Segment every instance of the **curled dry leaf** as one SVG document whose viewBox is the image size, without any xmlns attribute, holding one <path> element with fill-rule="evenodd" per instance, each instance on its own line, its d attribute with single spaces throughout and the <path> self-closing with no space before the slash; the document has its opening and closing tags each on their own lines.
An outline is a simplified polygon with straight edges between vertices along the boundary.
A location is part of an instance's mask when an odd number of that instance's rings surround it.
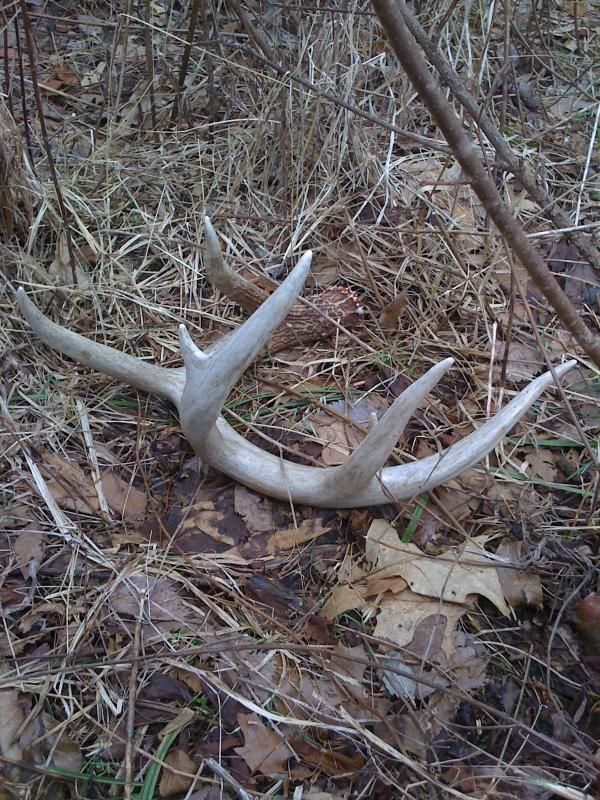
<svg viewBox="0 0 600 800">
<path fill-rule="evenodd" d="M 401 293 L 387 306 L 383 310 L 380 316 L 380 325 L 383 330 L 396 330 L 398 327 L 400 317 L 406 306 L 406 297 L 404 293 Z"/>
<path fill-rule="evenodd" d="M 2 722 L 0 726 L 0 756 L 16 761 L 22 761 L 23 755 L 21 744 L 16 738 L 25 720 L 25 713 L 19 701 L 19 694 L 17 690 L 12 689 L 0 690 L 0 718 Z M 19 779 L 19 768 L 6 765 L 4 775 L 15 781 Z M 0 673 L 6 670 L 5 665 L 0 665 Z"/>
<path fill-rule="evenodd" d="M 336 466 L 345 462 L 348 456 L 360 443 L 364 438 L 364 433 L 339 419 L 323 415 L 318 421 L 314 420 L 314 427 L 317 437 L 327 443 L 322 449 L 320 460 L 326 466 Z"/>
<path fill-rule="evenodd" d="M 382 681 L 391 696 L 408 698 L 412 703 L 416 700 L 418 683 L 412 678 L 415 674 L 412 668 L 404 659 L 401 652 L 397 651 L 388 651 L 385 661 L 386 669 L 381 670 L 381 675 Z"/>
<path fill-rule="evenodd" d="M 190 795 L 185 795 L 185 800 L 232 800 L 232 795 L 222 789 L 222 783 L 220 788 L 208 786 L 194 792 Z"/>
<path fill-rule="evenodd" d="M 538 348 L 527 344 L 511 341 L 509 345 L 508 356 L 506 367 L 506 379 L 512 382 L 530 381 L 542 371 L 545 362 L 541 353 Z M 496 342 L 493 356 L 494 364 L 494 379 L 498 379 L 501 374 L 507 344 L 503 342 Z"/>
<path fill-rule="evenodd" d="M 381 605 L 377 597 L 387 592 L 394 594 L 400 593 L 409 586 L 403 578 L 395 576 L 382 576 L 376 575 L 367 577 L 363 579 L 355 572 L 357 579 L 353 579 L 353 575 L 348 577 L 349 582 L 335 586 L 320 612 L 323 617 L 330 620 L 349 610 L 375 610 Z"/>
<path fill-rule="evenodd" d="M 45 549 L 45 537 L 41 532 L 34 530 L 23 530 L 17 537 L 14 543 L 13 548 L 17 565 L 25 579 L 35 579 L 39 565 L 44 555 Z"/>
<path fill-rule="evenodd" d="M 452 692 L 440 693 L 436 692 L 429 701 L 425 707 L 417 711 L 412 716 L 404 715 L 400 720 L 400 734 L 402 743 L 408 752 L 423 757 L 430 747 L 432 741 L 448 724 L 455 715 L 460 703 L 459 696 Z"/>
<path fill-rule="evenodd" d="M 234 490 L 234 511 L 242 517 L 250 533 L 266 532 L 274 529 L 274 524 L 271 509 L 271 505 L 268 499 L 248 489 L 244 486 L 237 484 Z"/>
<path fill-rule="evenodd" d="M 291 613 L 300 610 L 302 606 L 293 586 L 288 586 L 280 580 L 257 573 L 249 577 L 245 587 L 246 596 L 260 604 L 265 612 L 288 621 Z"/>
<path fill-rule="evenodd" d="M 182 793 L 187 791 L 193 783 L 193 776 L 198 772 L 198 767 L 194 762 L 184 751 L 179 748 L 172 748 L 164 759 L 167 766 L 163 767 L 159 787 L 160 798 L 163 798 Z"/>
<path fill-rule="evenodd" d="M 600 303 L 600 292 L 598 274 L 590 264 L 585 262 L 580 261 L 567 270 L 567 275 L 565 279 L 565 293 L 574 300 L 576 307 L 580 308 L 588 305 L 597 307 Z"/>
<path fill-rule="evenodd" d="M 74 275 L 76 284 L 82 288 L 90 288 L 91 284 L 89 279 L 83 270 L 78 264 L 72 269 L 66 234 L 60 233 L 56 248 L 55 258 L 48 269 L 49 276 L 60 286 L 72 285 Z"/>
<path fill-rule="evenodd" d="M 79 773 L 83 764 L 83 758 L 79 745 L 67 736 L 68 722 L 58 722 L 50 713 L 43 713 L 30 715 L 25 726 L 21 725 L 18 745 L 22 754 L 20 759 L 28 763 L 35 763 L 40 764 L 46 762 L 55 768 Z"/>
<path fill-rule="evenodd" d="M 577 248 L 565 238 L 558 242 L 553 249 L 548 265 L 552 272 L 562 274 L 564 283 L 564 291 L 574 302 L 579 309 L 586 304 L 592 305 L 597 304 L 600 290 L 598 276 L 591 264 L 582 257 Z"/>
<path fill-rule="evenodd" d="M 49 451 L 44 451 L 44 462 L 40 467 L 49 490 L 59 506 L 65 509 L 87 514 L 96 514 L 99 510 L 99 503 L 96 491 L 93 483 L 79 466 L 71 461 L 64 459 L 58 455 Z"/>
<path fill-rule="evenodd" d="M 268 728 L 256 714 L 238 714 L 238 722 L 244 736 L 244 746 L 235 748 L 235 752 L 243 758 L 252 772 L 258 771 L 267 776 L 273 776 L 287 774 L 286 763 L 293 754 L 283 738 L 274 731 Z"/>
<path fill-rule="evenodd" d="M 81 83 L 82 87 L 94 87 L 100 84 L 102 76 L 107 66 L 106 61 L 100 61 L 94 68 L 93 70 L 86 74 L 81 79 Z"/>
<path fill-rule="evenodd" d="M 42 621 L 45 626 L 50 625 L 53 615 L 57 620 L 64 621 L 65 609 L 65 605 L 57 602 L 43 602 L 41 603 L 34 603 L 31 609 L 20 617 L 18 625 L 20 631 L 25 634 L 29 632 L 35 625 Z"/>
<path fill-rule="evenodd" d="M 235 669 L 227 669 L 222 671 L 222 679 L 228 686 L 233 687 L 245 697 L 262 705 L 266 705 L 272 697 L 275 691 L 276 662 L 273 654 L 260 651 L 253 651 L 247 652 L 243 650 L 236 654 L 232 654 L 232 659 L 235 663 Z M 206 685 L 202 684 L 201 691 L 205 691 Z"/>
<path fill-rule="evenodd" d="M 346 800 L 347 795 L 343 794 L 332 794 L 328 792 L 315 791 L 311 791 L 307 794 L 303 794 L 303 798 L 306 800 Z"/>
<path fill-rule="evenodd" d="M 325 523 L 319 518 L 308 518 L 303 520 L 295 527 L 277 531 L 268 538 L 265 549 L 267 554 L 273 554 L 279 551 L 291 549 L 321 536 L 330 530 L 330 525 Z"/>
<path fill-rule="evenodd" d="M 361 685 L 367 665 L 366 663 L 367 657 L 363 645 L 357 645 L 353 647 L 346 647 L 338 643 L 335 648 L 331 656 L 330 663 L 331 667 L 340 677 L 345 687 L 355 698 L 360 699 L 364 696 L 364 691 Z"/>
<path fill-rule="evenodd" d="M 581 600 L 576 608 L 575 617 L 575 622 L 578 632 L 584 643 L 586 652 L 592 656 L 600 656 L 600 597 L 595 593 L 591 593 Z"/>
<path fill-rule="evenodd" d="M 66 730 L 65 725 L 61 726 L 50 714 L 44 713 L 42 717 L 43 726 L 46 732 L 44 740 L 44 748 L 51 757 L 51 762 L 54 767 L 74 772 L 79 772 L 83 764 L 83 757 L 78 744 L 68 737 L 65 732 Z"/>
<path fill-rule="evenodd" d="M 201 613 L 190 608 L 178 594 L 175 582 L 163 577 L 159 578 L 152 576 L 135 575 L 122 579 L 110 595 L 109 602 L 114 612 L 129 620 L 137 620 L 141 610 L 145 632 L 150 635 L 159 631 L 164 633 L 188 626 L 193 622 L 198 622 Z"/>
<path fill-rule="evenodd" d="M 530 83 L 522 79 L 519 79 L 516 84 L 517 91 L 523 103 L 528 110 L 536 112 L 541 110 L 542 106 L 541 100 Z M 535 208 L 539 210 L 539 206 Z"/>
<path fill-rule="evenodd" d="M 62 91 L 67 91 L 71 88 L 79 85 L 80 79 L 67 64 L 63 62 L 52 64 L 52 66 L 48 73 L 44 76 L 43 81 L 40 85 L 42 89 L 56 89 Z"/>
<path fill-rule="evenodd" d="M 278 670 L 276 706 L 281 714 L 288 714 L 298 719 L 331 722 L 338 719 L 338 707 L 342 706 L 354 718 L 373 721 L 384 716 L 388 709 L 388 703 L 385 699 L 368 694 L 362 684 L 362 678 L 365 668 L 364 664 L 357 663 L 352 668 L 351 661 L 357 658 L 366 663 L 366 654 L 361 644 L 353 648 L 337 647 L 333 655 L 330 670 L 319 676 L 308 673 L 277 657 Z"/>
<path fill-rule="evenodd" d="M 543 605 L 543 593 L 541 581 L 538 575 L 518 568 L 518 565 L 523 553 L 523 543 L 519 541 L 513 541 L 506 539 L 501 542 L 495 554 L 504 561 L 509 562 L 512 566 L 508 568 L 498 568 L 499 579 L 507 602 L 514 608 L 524 605 L 541 609 Z"/>
<path fill-rule="evenodd" d="M 367 574 L 355 565 L 347 565 L 341 576 L 347 583 L 335 587 L 322 610 L 321 615 L 331 618 L 352 608 L 377 612 L 374 637 L 402 649 L 403 657 L 418 663 L 442 663 L 446 669 L 454 669 L 457 681 L 466 668 L 456 660 L 464 648 L 462 641 L 465 635 L 457 631 L 457 625 L 475 596 L 485 596 L 505 615 L 509 610 L 499 579 L 497 564 L 483 548 L 481 541 L 471 540 L 460 548 L 451 548 L 438 557 L 428 556 L 414 545 L 402 543 L 394 529 L 386 519 L 373 520 L 367 535 L 366 560 L 371 564 L 372 574 Z M 413 682 L 422 697 L 429 691 Z"/>
<path fill-rule="evenodd" d="M 456 684 L 467 691 L 478 688 L 487 682 L 486 669 L 490 659 L 490 654 L 485 647 L 477 642 L 475 638 L 462 631 L 455 631 L 454 636 L 456 648 L 448 662 L 448 668 L 454 671 Z"/>
<path fill-rule="evenodd" d="M 322 771 L 332 777 L 351 774 L 364 767 L 365 759 L 359 753 L 351 756 L 332 748 L 315 746 L 305 739 L 294 737 L 292 743 L 295 755 L 302 760 L 302 762 Z"/>
<path fill-rule="evenodd" d="M 329 620 L 332 620 L 349 610 L 365 610 L 370 607 L 374 610 L 375 606 L 369 602 L 366 595 L 367 581 L 363 581 L 354 583 L 335 586 L 320 612 L 321 616 Z"/>
<path fill-rule="evenodd" d="M 419 546 L 423 546 L 430 542 L 435 540 L 439 528 L 444 526 L 452 518 L 460 522 L 470 514 L 471 510 L 469 504 L 471 498 L 470 494 L 460 489 L 457 481 L 452 481 L 448 486 L 440 487 L 434 491 L 438 501 L 436 505 L 429 503 L 425 508 L 419 522 L 419 527 L 414 540 Z"/>
<path fill-rule="evenodd" d="M 178 509 L 173 520 L 167 519 L 167 531 L 178 529 L 181 534 L 177 544 L 186 552 L 234 552 L 246 533 L 245 527 L 237 515 L 232 513 L 231 504 L 223 506 L 218 496 L 215 501 L 209 498 L 197 500 L 187 508 L 183 517 Z"/>
<path fill-rule="evenodd" d="M 350 453 L 362 442 L 366 434 L 357 425 L 367 430 L 373 415 L 380 417 L 387 409 L 387 404 L 383 398 L 373 394 L 360 398 L 355 404 L 347 405 L 345 401 L 334 402 L 328 405 L 332 410 L 346 415 L 351 423 L 325 413 L 314 414 L 310 417 L 316 436 L 327 443 L 323 448 L 321 455 L 321 462 L 327 466 L 334 466 L 344 463 Z"/>
<path fill-rule="evenodd" d="M 550 448 L 543 448 L 537 449 L 532 447 L 525 450 L 525 459 L 530 468 L 527 471 L 549 483 L 555 482 L 557 475 L 557 471 L 555 454 Z"/>
<path fill-rule="evenodd" d="M 435 599 L 422 597 L 409 590 L 384 598 L 380 603 L 374 635 L 399 647 L 406 647 L 410 653 L 431 660 L 439 657 L 442 651 L 448 657 L 453 651 L 455 646 L 452 636 L 460 619 L 468 610 L 465 605 L 445 602 Z"/>
<path fill-rule="evenodd" d="M 102 483 L 106 499 L 110 509 L 130 522 L 138 522 L 144 519 L 146 515 L 147 499 L 146 493 L 127 483 L 110 470 L 106 470 L 101 473 Z"/>
<path fill-rule="evenodd" d="M 458 710 L 462 696 L 456 691 L 437 691 L 430 696 L 422 708 L 409 715 L 402 716 L 399 720 L 402 743 L 407 750 L 422 757 L 428 751 L 434 738 L 445 729 Z M 485 671 L 488 659 L 477 654 L 473 648 L 457 647 L 456 657 L 451 660 L 448 666 L 454 672 L 456 683 L 466 689 L 473 689 L 485 683 Z M 466 657 L 467 663 L 461 663 Z"/>
<path fill-rule="evenodd" d="M 293 548 L 321 536 L 330 529 L 318 516 L 301 520 L 295 528 L 279 530 L 272 520 L 269 501 L 249 491 L 236 486 L 235 490 L 214 493 L 191 504 L 182 515 L 180 507 L 163 522 L 168 532 L 178 531 L 177 545 L 185 552 L 216 552 L 226 553 L 228 557 L 253 558 Z M 254 498 L 260 501 L 256 504 Z"/>
</svg>

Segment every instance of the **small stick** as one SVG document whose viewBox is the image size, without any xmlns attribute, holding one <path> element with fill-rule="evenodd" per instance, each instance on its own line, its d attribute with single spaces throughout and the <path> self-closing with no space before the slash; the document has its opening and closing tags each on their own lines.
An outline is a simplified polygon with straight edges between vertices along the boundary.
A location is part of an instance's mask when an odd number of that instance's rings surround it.
<svg viewBox="0 0 600 800">
<path fill-rule="evenodd" d="M 217 761 L 212 758 L 207 758 L 205 763 L 213 773 L 217 775 L 228 785 L 233 789 L 241 800 L 253 800 L 252 796 L 241 786 L 238 781 L 233 778 Z"/>
<path fill-rule="evenodd" d="M 356 248 L 361 259 L 362 265 L 380 310 L 383 311 L 388 305 L 384 300 L 375 281 L 371 270 L 367 258 L 357 234 L 356 228 L 346 207 L 345 210 L 346 220 L 348 226 L 351 230 Z"/>
<path fill-rule="evenodd" d="M 76 263 L 66 209 L 57 176 L 54 162 L 49 142 L 40 90 L 37 75 L 34 44 L 26 0 L 20 0 L 20 4 L 30 63 L 31 76 L 42 136 L 43 145 L 48 161 L 51 177 L 55 190 L 68 249 L 72 274 L 73 284 L 77 286 Z"/>
<path fill-rule="evenodd" d="M 246 30 L 250 38 L 257 47 L 261 50 L 265 57 L 273 60 L 274 55 L 264 37 L 251 20 L 239 0 L 230 0 L 235 11 Z"/>
<path fill-rule="evenodd" d="M 188 33 L 183 52 L 178 79 L 177 90 L 174 100 L 170 120 L 172 124 L 175 123 L 179 110 L 179 103 L 181 95 L 183 91 L 188 66 L 197 22 L 199 7 L 199 0 L 193 0 L 191 9 Z"/>
<path fill-rule="evenodd" d="M 138 613 L 134 632 L 133 651 L 136 660 L 132 663 L 129 682 L 128 710 L 127 717 L 126 730 L 125 779 L 124 800 L 131 800 L 133 788 L 133 751 L 134 747 L 133 743 L 134 735 L 135 712 L 137 693 L 137 678 L 139 666 L 139 661 L 137 657 L 139 653 L 141 637 L 143 608 L 143 599 L 140 594 Z"/>
</svg>

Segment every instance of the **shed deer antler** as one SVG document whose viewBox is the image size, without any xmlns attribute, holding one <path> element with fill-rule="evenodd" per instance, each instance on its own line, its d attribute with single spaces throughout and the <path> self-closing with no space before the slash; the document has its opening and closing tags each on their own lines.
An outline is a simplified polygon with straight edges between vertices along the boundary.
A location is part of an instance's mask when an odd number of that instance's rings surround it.
<svg viewBox="0 0 600 800">
<path fill-rule="evenodd" d="M 312 254 L 307 251 L 284 281 L 243 324 L 208 351 L 202 351 L 192 341 L 184 325 L 179 326 L 179 337 L 184 367 L 176 369 L 158 367 L 81 336 L 54 323 L 44 316 L 20 287 L 17 294 L 19 305 L 32 328 L 46 344 L 84 365 L 98 370 L 139 389 L 166 397 L 178 408 L 183 433 L 203 461 L 249 487 L 270 496 L 307 505 L 336 508 L 365 506 L 407 499 L 443 484 L 478 462 L 487 455 L 553 381 L 552 374 L 546 373 L 534 380 L 495 416 L 470 435 L 440 453 L 403 465 L 388 467 L 384 466 L 409 419 L 454 362 L 449 357 L 433 367 L 401 394 L 342 465 L 328 468 L 306 467 L 265 452 L 244 439 L 220 415 L 229 392 L 286 317 L 301 292 L 311 264 Z M 217 238 L 207 217 L 206 224 L 208 257 L 214 259 L 221 256 Z M 578 362 L 569 361 L 556 368 L 556 374 L 561 377 Z"/>
</svg>

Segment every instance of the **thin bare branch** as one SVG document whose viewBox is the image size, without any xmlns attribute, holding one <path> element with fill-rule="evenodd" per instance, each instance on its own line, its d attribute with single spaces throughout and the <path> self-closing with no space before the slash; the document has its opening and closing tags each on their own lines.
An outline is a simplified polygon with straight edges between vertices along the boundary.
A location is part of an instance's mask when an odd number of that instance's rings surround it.
<svg viewBox="0 0 600 800">
<path fill-rule="evenodd" d="M 584 351 L 596 365 L 600 367 L 600 338 L 589 329 L 549 269 L 543 258 L 530 242 L 520 224 L 503 201 L 485 167 L 464 130 L 463 125 L 434 78 L 405 22 L 400 9 L 403 0 L 373 0 L 373 5 L 399 61 L 444 135 L 454 154 L 471 182 L 472 187 L 491 218 L 517 257 L 551 305 L 564 326 L 576 339 Z"/>
</svg>

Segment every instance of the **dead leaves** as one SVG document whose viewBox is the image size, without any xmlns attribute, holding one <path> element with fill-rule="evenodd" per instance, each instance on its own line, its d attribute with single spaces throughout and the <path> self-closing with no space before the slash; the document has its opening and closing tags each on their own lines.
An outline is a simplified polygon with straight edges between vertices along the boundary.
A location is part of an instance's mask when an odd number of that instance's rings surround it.
<svg viewBox="0 0 600 800">
<path fill-rule="evenodd" d="M 364 765 L 363 757 L 349 749 L 335 733 L 335 727 L 340 721 L 340 706 L 360 720 L 378 721 L 389 713 L 391 703 L 383 697 L 371 696 L 370 684 L 364 680 L 369 661 L 363 645 L 348 648 L 338 643 L 332 651 L 324 651 L 320 670 L 307 669 L 304 662 L 288 658 L 289 654 L 254 651 L 232 654 L 229 665 L 236 668 L 220 670 L 218 709 L 224 727 L 230 727 L 233 709 L 243 743 L 235 747 L 235 751 L 245 762 L 252 773 L 272 776 L 307 777 L 306 768 L 317 769 L 333 777 L 354 773 Z M 267 710 L 264 715 L 258 712 L 248 713 L 243 703 L 231 705 L 234 698 L 245 698 Z M 213 672 L 204 672 L 208 685 L 215 681 Z M 197 688 L 206 690 L 206 683 L 201 682 Z"/>
<path fill-rule="evenodd" d="M 456 233 L 453 239 L 473 260 L 476 250 L 480 249 L 477 235 L 472 234 L 477 230 L 484 213 L 479 201 L 463 177 L 461 167 L 457 161 L 442 162 L 436 157 L 423 157 L 419 155 L 406 157 L 398 164 L 400 176 L 404 185 L 401 197 L 405 204 L 410 205 L 418 195 L 428 195 L 434 198 L 436 206 L 444 216 L 444 226 L 462 233 Z"/>
<path fill-rule="evenodd" d="M 42 89 L 53 89 L 65 92 L 79 85 L 80 81 L 79 77 L 75 74 L 68 64 L 60 61 L 52 65 L 50 70 L 43 78 Z"/>
<path fill-rule="evenodd" d="M 52 764 L 57 768 L 77 773 L 81 770 L 83 763 L 83 757 L 80 749 L 76 742 L 75 742 L 66 735 L 67 726 L 59 724 L 50 714 L 44 713 L 41 716 L 44 739 L 44 750 L 52 754 Z"/>
<path fill-rule="evenodd" d="M 61 508 L 84 514 L 97 514 L 100 510 L 100 496 L 103 496 L 111 511 L 129 522 L 139 522 L 146 516 L 147 497 L 146 493 L 127 483 L 108 468 L 100 474 L 100 485 L 96 486 L 94 482 L 78 464 L 49 451 L 43 451 L 44 460 L 40 467 L 48 488 L 56 502 Z"/>
<path fill-rule="evenodd" d="M 531 448 L 524 450 L 524 461 L 523 468 L 527 469 L 527 473 L 539 478 L 548 483 L 553 483 L 557 475 L 556 457 L 554 451 L 548 448 Z"/>
<path fill-rule="evenodd" d="M 401 316 L 407 304 L 406 295 L 401 293 L 387 306 L 382 311 L 379 320 L 380 325 L 382 329 L 392 331 L 397 330 Z"/>
<path fill-rule="evenodd" d="M 401 544 L 395 531 L 386 520 L 374 520 L 367 535 L 366 557 L 380 576 L 404 578 L 413 593 L 456 603 L 467 603 L 475 595 L 484 596 L 494 604 L 502 614 L 508 614 L 508 607 L 504 599 L 494 562 L 479 543 L 472 540 L 463 548 L 449 550 L 441 556 L 432 557 L 426 555 L 413 544 Z"/>
<path fill-rule="evenodd" d="M 597 658 L 600 654 L 600 598 L 596 593 L 592 593 L 581 599 L 577 606 L 575 614 L 575 624 L 580 636 L 584 642 L 586 653 Z"/>
<path fill-rule="evenodd" d="M 159 793 L 162 798 L 168 797 L 185 792 L 190 788 L 193 780 L 192 776 L 196 774 L 198 767 L 186 753 L 179 748 L 173 748 L 169 752 L 164 760 L 168 768 L 162 770 L 159 788 Z"/>
<path fill-rule="evenodd" d="M 44 463 L 39 467 L 45 479 L 49 490 L 59 506 L 64 509 L 86 514 L 98 513 L 100 507 L 96 490 L 93 483 L 79 466 L 73 462 L 63 458 L 56 453 L 44 451 Z"/>
<path fill-rule="evenodd" d="M 537 347 L 514 341 L 511 341 L 508 347 L 508 357 L 506 363 L 506 377 L 510 382 L 530 381 L 542 371 L 545 363 L 542 355 Z M 499 379 L 506 352 L 507 343 L 502 342 L 496 342 L 494 353 L 494 378 Z"/>
<path fill-rule="evenodd" d="M 364 437 L 364 433 L 341 420 L 328 415 L 323 414 L 313 417 L 313 426 L 317 437 L 321 440 L 327 442 L 322 448 L 320 459 L 325 466 L 336 466 L 345 462 L 348 456 L 360 443 Z"/>
<path fill-rule="evenodd" d="M 23 766 L 3 764 L 0 773 L 12 781 L 24 780 L 26 773 L 26 764 L 37 764 L 75 772 L 79 772 L 84 761 L 79 746 L 67 734 L 68 726 L 64 723 L 59 723 L 48 713 L 31 714 L 31 698 L 13 688 L 0 690 L 0 757 L 16 762 Z M 0 665 L 0 673 L 6 673 L 6 665 Z"/>
<path fill-rule="evenodd" d="M 165 577 L 135 575 L 122 578 L 109 597 L 109 606 L 118 615 L 126 621 L 135 621 L 139 619 L 144 623 L 144 631 L 147 636 L 171 632 L 180 628 L 186 628 L 200 621 L 203 615 L 186 603 L 177 591 L 175 582 Z"/>
<path fill-rule="evenodd" d="M 252 772 L 259 772 L 270 777 L 282 776 L 301 777 L 306 774 L 301 767 L 295 767 L 291 761 L 300 762 L 320 771 L 331 777 L 354 773 L 364 765 L 364 758 L 359 755 L 350 755 L 338 749 L 334 749 L 324 743 L 313 742 L 305 736 L 299 736 L 295 727 L 283 725 L 278 732 L 268 727 L 257 714 L 238 714 L 238 722 L 244 736 L 244 747 L 235 747 L 235 752 L 242 757 Z"/>
<path fill-rule="evenodd" d="M 553 247 L 548 263 L 549 268 L 556 274 L 561 274 L 565 292 L 579 309 L 587 305 L 592 306 L 598 306 L 600 291 L 597 271 L 583 258 L 577 249 L 567 239 L 562 239 Z"/>
<path fill-rule="evenodd" d="M 302 520 L 297 526 L 274 532 L 269 538 L 266 544 L 266 554 L 273 554 L 280 551 L 290 550 L 294 548 L 307 543 L 317 538 L 328 532 L 330 526 L 324 523 L 321 519 L 315 518 Z"/>
<path fill-rule="evenodd" d="M 43 534 L 36 530 L 23 530 L 17 537 L 14 542 L 13 547 L 16 563 L 25 579 L 35 579 L 37 571 L 45 552 L 45 538 Z"/>
<path fill-rule="evenodd" d="M 484 549 L 485 539 L 471 539 L 461 546 L 449 548 L 435 556 L 425 553 L 414 544 L 401 542 L 394 528 L 385 519 L 373 520 L 367 535 L 364 568 L 357 564 L 343 564 L 344 582 L 334 588 L 321 613 L 329 618 L 351 608 L 359 608 L 375 616 L 374 637 L 383 649 L 388 645 L 387 668 L 383 675 L 384 683 L 390 692 L 425 703 L 411 718 L 401 718 L 402 741 L 410 752 L 421 753 L 457 710 L 458 699 L 416 679 L 417 675 L 429 675 L 435 685 L 445 681 L 436 673 L 436 665 L 442 666 L 445 675 L 452 674 L 454 681 L 468 692 L 484 683 L 488 655 L 458 628 L 460 621 L 478 598 L 486 598 L 504 615 L 509 614 L 511 606 L 526 604 L 539 608 L 542 602 L 541 585 L 538 578 L 525 570 L 515 569 L 522 554 L 520 543 L 506 542 L 494 556 Z M 397 665 L 400 675 L 391 669 Z"/>
<path fill-rule="evenodd" d="M 241 485 L 236 485 L 234 491 L 234 511 L 241 516 L 249 529 L 254 533 L 260 533 L 274 530 L 274 526 L 273 519 L 270 507 L 266 498 L 252 491 Z"/>
<path fill-rule="evenodd" d="M 237 486 L 233 489 L 202 492 L 196 494 L 196 500 L 186 509 L 177 508 L 162 521 L 162 531 L 177 535 L 175 541 L 179 550 L 188 553 L 213 552 L 226 554 L 232 558 L 254 558 L 294 549 L 323 536 L 331 527 L 316 515 L 302 519 L 296 518 L 296 526 L 290 526 L 280 514 L 276 520 L 273 516 L 273 506 L 270 500 L 243 487 Z M 153 537 L 155 528 L 151 525 L 144 525 L 145 530 Z"/>
<path fill-rule="evenodd" d="M 238 721 L 244 736 L 245 743 L 243 747 L 234 748 L 236 752 L 243 757 L 252 772 L 258 771 L 269 776 L 287 773 L 286 764 L 293 753 L 282 737 L 267 727 L 256 714 L 239 714 Z"/>
<path fill-rule="evenodd" d="M 13 761 L 22 761 L 23 752 L 18 740 L 18 735 L 25 721 L 25 713 L 19 701 L 19 693 L 13 689 L 0 690 L 0 718 L 3 722 L 0 726 L 0 755 Z M 10 777 L 14 780 L 18 780 L 18 768 L 9 766 L 8 771 Z"/>
<path fill-rule="evenodd" d="M 428 660 L 436 658 L 442 653 L 450 657 L 455 647 L 453 636 L 459 621 L 467 611 L 467 607 L 456 604 L 445 603 L 441 604 L 439 600 L 418 597 L 410 591 L 406 591 L 381 600 L 374 633 L 376 637 L 406 649 L 412 654 L 424 657 Z"/>
<path fill-rule="evenodd" d="M 311 674 L 296 667 L 291 663 L 287 663 L 280 657 L 276 657 L 277 671 L 277 691 L 275 705 L 279 712 L 297 719 L 333 723 L 337 718 L 339 705 L 354 717 L 375 720 L 384 715 L 389 705 L 385 698 L 368 697 L 362 685 L 367 662 L 366 654 L 362 644 L 350 649 L 339 644 L 333 652 L 328 672 L 323 675 Z"/>
<path fill-rule="evenodd" d="M 102 485 L 107 502 L 112 511 L 129 522 L 133 523 L 142 521 L 146 517 L 147 501 L 147 496 L 145 492 L 127 483 L 110 470 L 104 470 L 101 474 Z"/>
<path fill-rule="evenodd" d="M 321 440 L 326 443 L 323 447 L 320 458 L 321 462 L 326 466 L 334 466 L 344 463 L 349 455 L 363 440 L 373 415 L 378 418 L 388 409 L 385 400 L 377 395 L 370 395 L 361 398 L 349 406 L 343 401 L 329 404 L 331 409 L 347 416 L 348 421 L 326 413 L 313 414 L 310 418 L 316 436 Z"/>
<path fill-rule="evenodd" d="M 506 543 L 494 557 L 484 549 L 485 540 L 472 539 L 458 547 L 452 547 L 435 556 L 428 555 L 413 544 L 401 542 L 395 529 L 384 519 L 373 520 L 367 535 L 364 568 L 357 564 L 343 564 L 343 583 L 335 587 L 321 611 L 322 616 L 330 619 L 353 608 L 367 611 L 376 616 L 374 635 L 380 642 L 389 644 L 397 656 L 420 665 L 442 664 L 444 669 L 454 671 L 456 680 L 467 686 L 472 679 L 477 686 L 483 679 L 487 658 L 472 646 L 458 628 L 459 622 L 478 598 L 486 598 L 504 615 L 508 615 L 512 606 L 527 604 L 539 607 L 542 601 L 541 586 L 538 577 L 525 571 L 502 567 L 502 563 L 513 565 L 521 555 L 521 549 L 513 543 Z M 405 677 L 398 681 L 390 674 L 386 684 L 394 683 L 395 691 L 425 698 L 424 687 Z M 479 664 L 477 675 L 468 679 L 469 665 Z M 412 728 L 410 736 L 423 743 Z M 402 662 L 406 672 L 412 669 L 409 663 Z M 443 697 L 431 701 L 443 704 Z M 455 707 L 451 703 L 448 712 Z"/>
<path fill-rule="evenodd" d="M 506 562 L 510 563 L 510 567 L 498 568 L 498 574 L 504 595 L 511 607 L 516 608 L 522 606 L 528 606 L 539 609 L 543 608 L 543 593 L 541 581 L 538 575 L 518 567 L 523 554 L 523 542 L 505 539 L 500 544 L 496 552 L 496 556 Z"/>
</svg>

